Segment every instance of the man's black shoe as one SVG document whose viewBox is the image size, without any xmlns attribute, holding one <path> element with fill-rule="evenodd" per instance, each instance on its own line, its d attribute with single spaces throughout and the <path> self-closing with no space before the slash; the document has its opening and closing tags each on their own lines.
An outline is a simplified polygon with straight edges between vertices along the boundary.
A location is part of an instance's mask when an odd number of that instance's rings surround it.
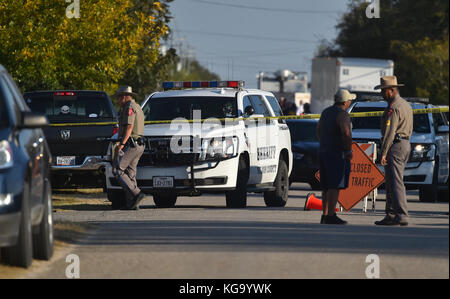
<svg viewBox="0 0 450 299">
<path fill-rule="evenodd" d="M 321 217 L 320 224 L 325 224 L 325 217 L 327 216 L 323 215 Z"/>
<path fill-rule="evenodd" d="M 335 214 L 331 216 L 324 216 L 323 224 L 331 224 L 342 225 L 346 225 L 347 223 L 348 222 L 341 219 Z"/>
<path fill-rule="evenodd" d="M 376 220 L 375 225 L 386 226 L 393 226 L 400 225 L 400 223 L 394 218 L 387 216 L 380 221 L 377 221 Z"/>
<path fill-rule="evenodd" d="M 129 210 L 137 210 L 140 203 L 145 197 L 145 195 L 142 191 L 132 200 L 131 204 L 128 207 Z"/>
</svg>

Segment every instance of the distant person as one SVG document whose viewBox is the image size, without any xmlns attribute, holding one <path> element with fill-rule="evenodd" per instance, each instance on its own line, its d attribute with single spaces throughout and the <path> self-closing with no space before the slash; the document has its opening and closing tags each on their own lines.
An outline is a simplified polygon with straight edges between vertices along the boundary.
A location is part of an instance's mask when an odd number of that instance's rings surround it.
<svg viewBox="0 0 450 299">
<path fill-rule="evenodd" d="M 307 114 L 311 114 L 311 110 L 310 105 L 309 103 L 305 103 L 304 106 L 304 112 L 302 113 Z"/>
<path fill-rule="evenodd" d="M 388 102 L 388 106 L 385 110 L 381 122 L 382 141 L 381 150 L 381 165 L 385 166 L 386 206 L 386 215 L 384 219 L 375 222 L 376 225 L 399 225 L 404 226 L 408 225 L 408 209 L 407 204 L 406 191 L 403 180 L 403 174 L 411 151 L 410 138 L 412 134 L 413 126 L 413 111 L 411 105 L 400 96 L 398 88 L 405 85 L 398 84 L 396 76 L 386 76 L 381 79 L 381 85 L 376 86 L 374 90 L 381 89 L 381 93 L 384 99 Z"/>
<path fill-rule="evenodd" d="M 279 101 L 280 107 L 283 112 L 284 112 L 286 104 L 286 99 L 283 97 L 281 97 Z"/>
<path fill-rule="evenodd" d="M 299 115 L 302 115 L 304 112 L 304 105 L 302 101 L 301 102 L 300 100 L 299 105 L 297 109 L 297 113 L 295 114 Z"/>
<path fill-rule="evenodd" d="M 294 102 L 290 101 L 289 100 L 286 104 L 285 108 L 284 115 L 296 115 L 297 111 L 297 107 Z"/>
<path fill-rule="evenodd" d="M 335 211 L 340 191 L 348 187 L 351 164 L 350 162 L 353 156 L 352 151 L 352 136 L 350 116 L 346 111 L 356 96 L 345 89 L 340 89 L 335 96 L 335 104 L 325 109 L 322 113 L 317 128 L 317 134 L 319 139 L 320 181 L 322 189 L 323 213 L 320 224 L 345 224 L 348 223 L 337 216 Z"/>
</svg>

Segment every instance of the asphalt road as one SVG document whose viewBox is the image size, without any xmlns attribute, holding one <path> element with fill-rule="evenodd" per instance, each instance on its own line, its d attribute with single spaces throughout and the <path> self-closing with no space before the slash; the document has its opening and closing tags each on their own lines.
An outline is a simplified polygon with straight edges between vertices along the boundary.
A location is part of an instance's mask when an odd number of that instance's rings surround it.
<svg viewBox="0 0 450 299">
<path fill-rule="evenodd" d="M 207 195 L 192 198 L 186 197 L 179 198 L 176 207 L 171 209 L 155 209 L 151 196 L 147 197 L 138 211 L 111 211 L 107 205 L 98 204 L 68 207 L 55 213 L 55 221 L 70 221 L 95 225 L 80 241 L 58 251 L 50 263 L 26 275 L 27 278 L 65 278 L 68 267 L 73 270 L 74 260 L 66 260 L 68 255 L 75 254 L 79 259 L 79 273 L 81 278 L 108 278 L 245 279 L 351 278 L 367 278 L 366 271 L 378 265 L 380 278 L 449 278 L 449 228 L 448 203 L 420 203 L 416 191 L 408 192 L 411 219 L 409 227 L 380 227 L 373 225 L 374 221 L 383 219 L 384 195 L 380 193 L 375 212 L 362 213 L 360 202 L 351 212 L 339 213 L 350 224 L 345 226 L 319 225 L 321 211 L 304 211 L 305 196 L 311 190 L 305 184 L 293 184 L 286 208 L 265 208 L 261 194 L 250 194 L 247 209 L 226 209 L 224 195 Z M 379 258 L 379 264 L 366 258 L 374 254 Z"/>
</svg>

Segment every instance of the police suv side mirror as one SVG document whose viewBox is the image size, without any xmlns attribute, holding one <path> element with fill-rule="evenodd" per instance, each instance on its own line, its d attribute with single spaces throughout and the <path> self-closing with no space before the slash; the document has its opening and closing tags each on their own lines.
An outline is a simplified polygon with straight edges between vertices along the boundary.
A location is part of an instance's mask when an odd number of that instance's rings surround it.
<svg viewBox="0 0 450 299">
<path fill-rule="evenodd" d="M 247 106 L 246 108 L 245 106 L 244 113 L 248 116 L 250 116 L 254 114 L 255 112 L 254 108 L 251 106 Z"/>
</svg>

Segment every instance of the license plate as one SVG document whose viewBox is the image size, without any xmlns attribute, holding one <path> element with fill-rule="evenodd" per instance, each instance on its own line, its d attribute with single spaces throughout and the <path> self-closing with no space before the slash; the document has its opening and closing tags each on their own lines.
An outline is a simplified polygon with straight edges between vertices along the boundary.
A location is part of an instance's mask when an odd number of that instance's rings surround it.
<svg viewBox="0 0 450 299">
<path fill-rule="evenodd" d="M 173 177 L 153 177 L 153 187 L 156 188 L 173 188 L 174 186 L 174 181 Z"/>
<path fill-rule="evenodd" d="M 58 156 L 57 159 L 57 166 L 73 166 L 75 165 L 75 161 L 76 157 L 74 156 Z"/>
</svg>

